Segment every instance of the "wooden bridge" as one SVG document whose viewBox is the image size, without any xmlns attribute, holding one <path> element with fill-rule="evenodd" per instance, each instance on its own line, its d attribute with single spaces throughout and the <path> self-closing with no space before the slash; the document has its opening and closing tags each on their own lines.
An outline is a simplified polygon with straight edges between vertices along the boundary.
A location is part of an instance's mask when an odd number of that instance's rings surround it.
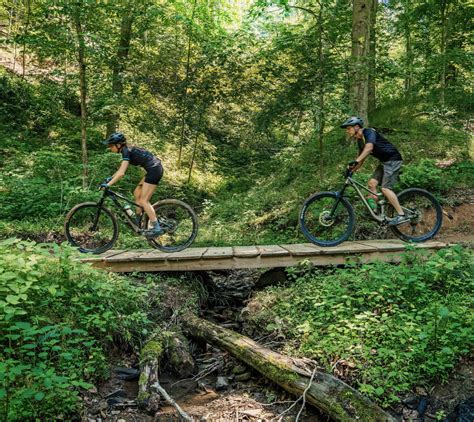
<svg viewBox="0 0 474 422">
<path fill-rule="evenodd" d="M 132 272 L 216 270 L 247 268 L 266 268 L 294 266 L 303 261 L 308 261 L 317 266 L 323 266 L 343 264 L 350 260 L 355 260 L 362 263 L 378 260 L 389 262 L 399 262 L 401 254 L 409 244 L 396 240 L 370 240 L 364 241 L 345 242 L 335 247 L 319 247 L 309 243 L 299 244 L 252 246 L 217 247 L 205 247 L 191 248 L 175 253 L 165 253 L 153 249 L 131 250 L 112 250 L 100 255 L 84 257 L 81 261 L 90 263 L 95 267 L 102 268 L 115 272 Z M 448 246 L 445 242 L 433 241 L 414 245 L 418 249 L 436 250 Z"/>
</svg>

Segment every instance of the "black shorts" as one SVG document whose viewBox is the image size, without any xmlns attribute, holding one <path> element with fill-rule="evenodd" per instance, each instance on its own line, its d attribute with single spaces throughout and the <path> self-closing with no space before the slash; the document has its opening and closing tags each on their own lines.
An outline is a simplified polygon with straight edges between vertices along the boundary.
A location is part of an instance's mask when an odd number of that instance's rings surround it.
<svg viewBox="0 0 474 422">
<path fill-rule="evenodd" d="M 146 170 L 146 173 L 144 182 L 155 185 L 157 185 L 162 177 L 164 172 L 163 168 L 161 164 L 158 164 L 157 166 L 151 167 Z"/>
</svg>

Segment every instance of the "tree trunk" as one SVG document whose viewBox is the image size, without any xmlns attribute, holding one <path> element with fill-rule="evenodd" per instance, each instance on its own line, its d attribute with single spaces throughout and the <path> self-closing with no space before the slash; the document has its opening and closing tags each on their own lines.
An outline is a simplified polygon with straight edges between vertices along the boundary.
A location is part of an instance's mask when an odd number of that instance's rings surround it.
<svg viewBox="0 0 474 422">
<path fill-rule="evenodd" d="M 80 92 L 81 120 L 81 141 L 82 151 L 83 173 L 83 188 L 87 188 L 88 172 L 87 136 L 87 121 L 86 88 L 87 90 L 86 81 L 85 47 L 84 36 L 80 14 L 80 9 L 77 9 L 74 18 L 78 47 L 77 53 L 79 70 Z"/>
<path fill-rule="evenodd" d="M 309 387 L 305 396 L 306 401 L 326 413 L 336 421 L 395 421 L 397 420 L 347 384 L 328 374 L 314 370 L 306 360 L 287 357 L 264 347 L 249 338 L 191 315 L 187 315 L 183 321 L 184 326 L 190 335 L 204 340 L 226 350 L 236 357 L 288 391 L 296 395 L 302 395 L 306 388 Z"/>
<path fill-rule="evenodd" d="M 440 82 L 441 88 L 441 103 L 444 104 L 445 100 L 446 78 L 446 50 L 447 28 L 447 21 L 446 17 L 447 7 L 447 0 L 440 0 L 441 26 L 440 54 L 441 58 Z"/>
<path fill-rule="evenodd" d="M 370 24 L 369 29 L 370 33 L 369 48 L 369 73 L 368 96 L 368 112 L 370 113 L 375 110 L 376 106 L 376 85 L 375 80 L 376 70 L 376 20 L 378 0 L 372 0 L 372 7 L 370 13 Z"/>
<path fill-rule="evenodd" d="M 128 58 L 132 33 L 132 26 L 134 18 L 133 10 L 127 8 L 124 12 L 124 16 L 122 18 L 121 25 L 120 38 L 116 56 L 112 65 L 112 95 L 115 99 L 114 103 L 119 103 L 123 94 L 123 73 L 125 68 L 125 64 Z M 106 130 L 106 138 L 117 129 L 120 116 L 118 112 L 113 112 L 109 115 Z"/>
<path fill-rule="evenodd" d="M 27 36 L 29 27 L 31 10 L 31 0 L 27 0 L 26 22 L 24 30 L 24 34 L 25 38 Z M 23 44 L 22 59 L 22 76 L 23 80 L 25 78 L 26 68 L 26 39 L 25 39 Z"/>
<path fill-rule="evenodd" d="M 370 42 L 370 37 L 371 33 L 370 28 L 372 4 L 373 0 L 353 0 L 352 46 L 352 51 L 351 58 L 352 64 L 350 97 L 350 101 L 353 112 L 362 118 L 368 125 L 368 96 L 369 86 L 370 62 L 369 58 Z"/>
<path fill-rule="evenodd" d="M 318 40 L 318 48 L 317 46 L 319 67 L 318 76 L 318 95 L 319 99 L 318 126 L 319 149 L 320 157 L 320 167 L 319 171 L 321 180 L 324 176 L 324 140 L 325 118 L 325 104 L 324 87 L 325 81 L 324 76 L 323 45 L 323 4 L 321 1 L 319 5 L 318 24 L 318 31 L 319 35 Z"/>
<path fill-rule="evenodd" d="M 186 121 L 187 103 L 188 85 L 189 81 L 190 65 L 191 52 L 192 34 L 192 24 L 193 24 L 197 0 L 194 0 L 188 37 L 188 45 L 187 54 L 186 69 L 184 89 L 183 95 L 182 106 L 182 120 L 180 141 L 179 145 L 178 160 L 178 168 L 181 168 L 182 153 L 184 142 Z"/>
</svg>

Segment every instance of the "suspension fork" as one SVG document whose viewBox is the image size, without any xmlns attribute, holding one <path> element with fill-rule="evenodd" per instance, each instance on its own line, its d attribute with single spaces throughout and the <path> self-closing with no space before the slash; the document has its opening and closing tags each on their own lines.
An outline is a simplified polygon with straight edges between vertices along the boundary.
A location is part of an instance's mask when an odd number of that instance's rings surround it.
<svg viewBox="0 0 474 422">
<path fill-rule="evenodd" d="M 344 193 L 348 185 L 348 184 L 347 180 L 346 182 L 341 190 L 339 191 L 334 192 L 337 198 L 337 199 L 331 210 L 330 215 L 332 217 L 334 216 L 337 208 L 342 200 L 343 196 Z"/>
<path fill-rule="evenodd" d="M 102 197 L 98 203 L 97 204 L 97 210 L 93 223 L 91 227 L 91 231 L 96 231 L 97 229 L 99 219 L 103 204 L 105 200 L 106 192 L 105 190 L 104 193 Z"/>
</svg>

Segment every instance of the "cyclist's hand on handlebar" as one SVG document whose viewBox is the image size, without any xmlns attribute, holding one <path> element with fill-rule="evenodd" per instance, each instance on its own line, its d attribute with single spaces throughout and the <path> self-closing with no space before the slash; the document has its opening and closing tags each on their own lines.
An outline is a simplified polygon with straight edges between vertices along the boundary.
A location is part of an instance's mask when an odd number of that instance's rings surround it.
<svg viewBox="0 0 474 422">
<path fill-rule="evenodd" d="M 354 160 L 350 162 L 347 166 L 348 169 L 353 170 L 359 163 L 358 161 Z"/>
<path fill-rule="evenodd" d="M 109 176 L 111 177 L 108 177 L 104 179 L 104 183 L 107 183 L 111 181 L 113 177 Z"/>
<path fill-rule="evenodd" d="M 99 187 L 100 190 L 103 190 L 109 188 L 109 187 L 108 183 L 101 183 Z"/>
</svg>

